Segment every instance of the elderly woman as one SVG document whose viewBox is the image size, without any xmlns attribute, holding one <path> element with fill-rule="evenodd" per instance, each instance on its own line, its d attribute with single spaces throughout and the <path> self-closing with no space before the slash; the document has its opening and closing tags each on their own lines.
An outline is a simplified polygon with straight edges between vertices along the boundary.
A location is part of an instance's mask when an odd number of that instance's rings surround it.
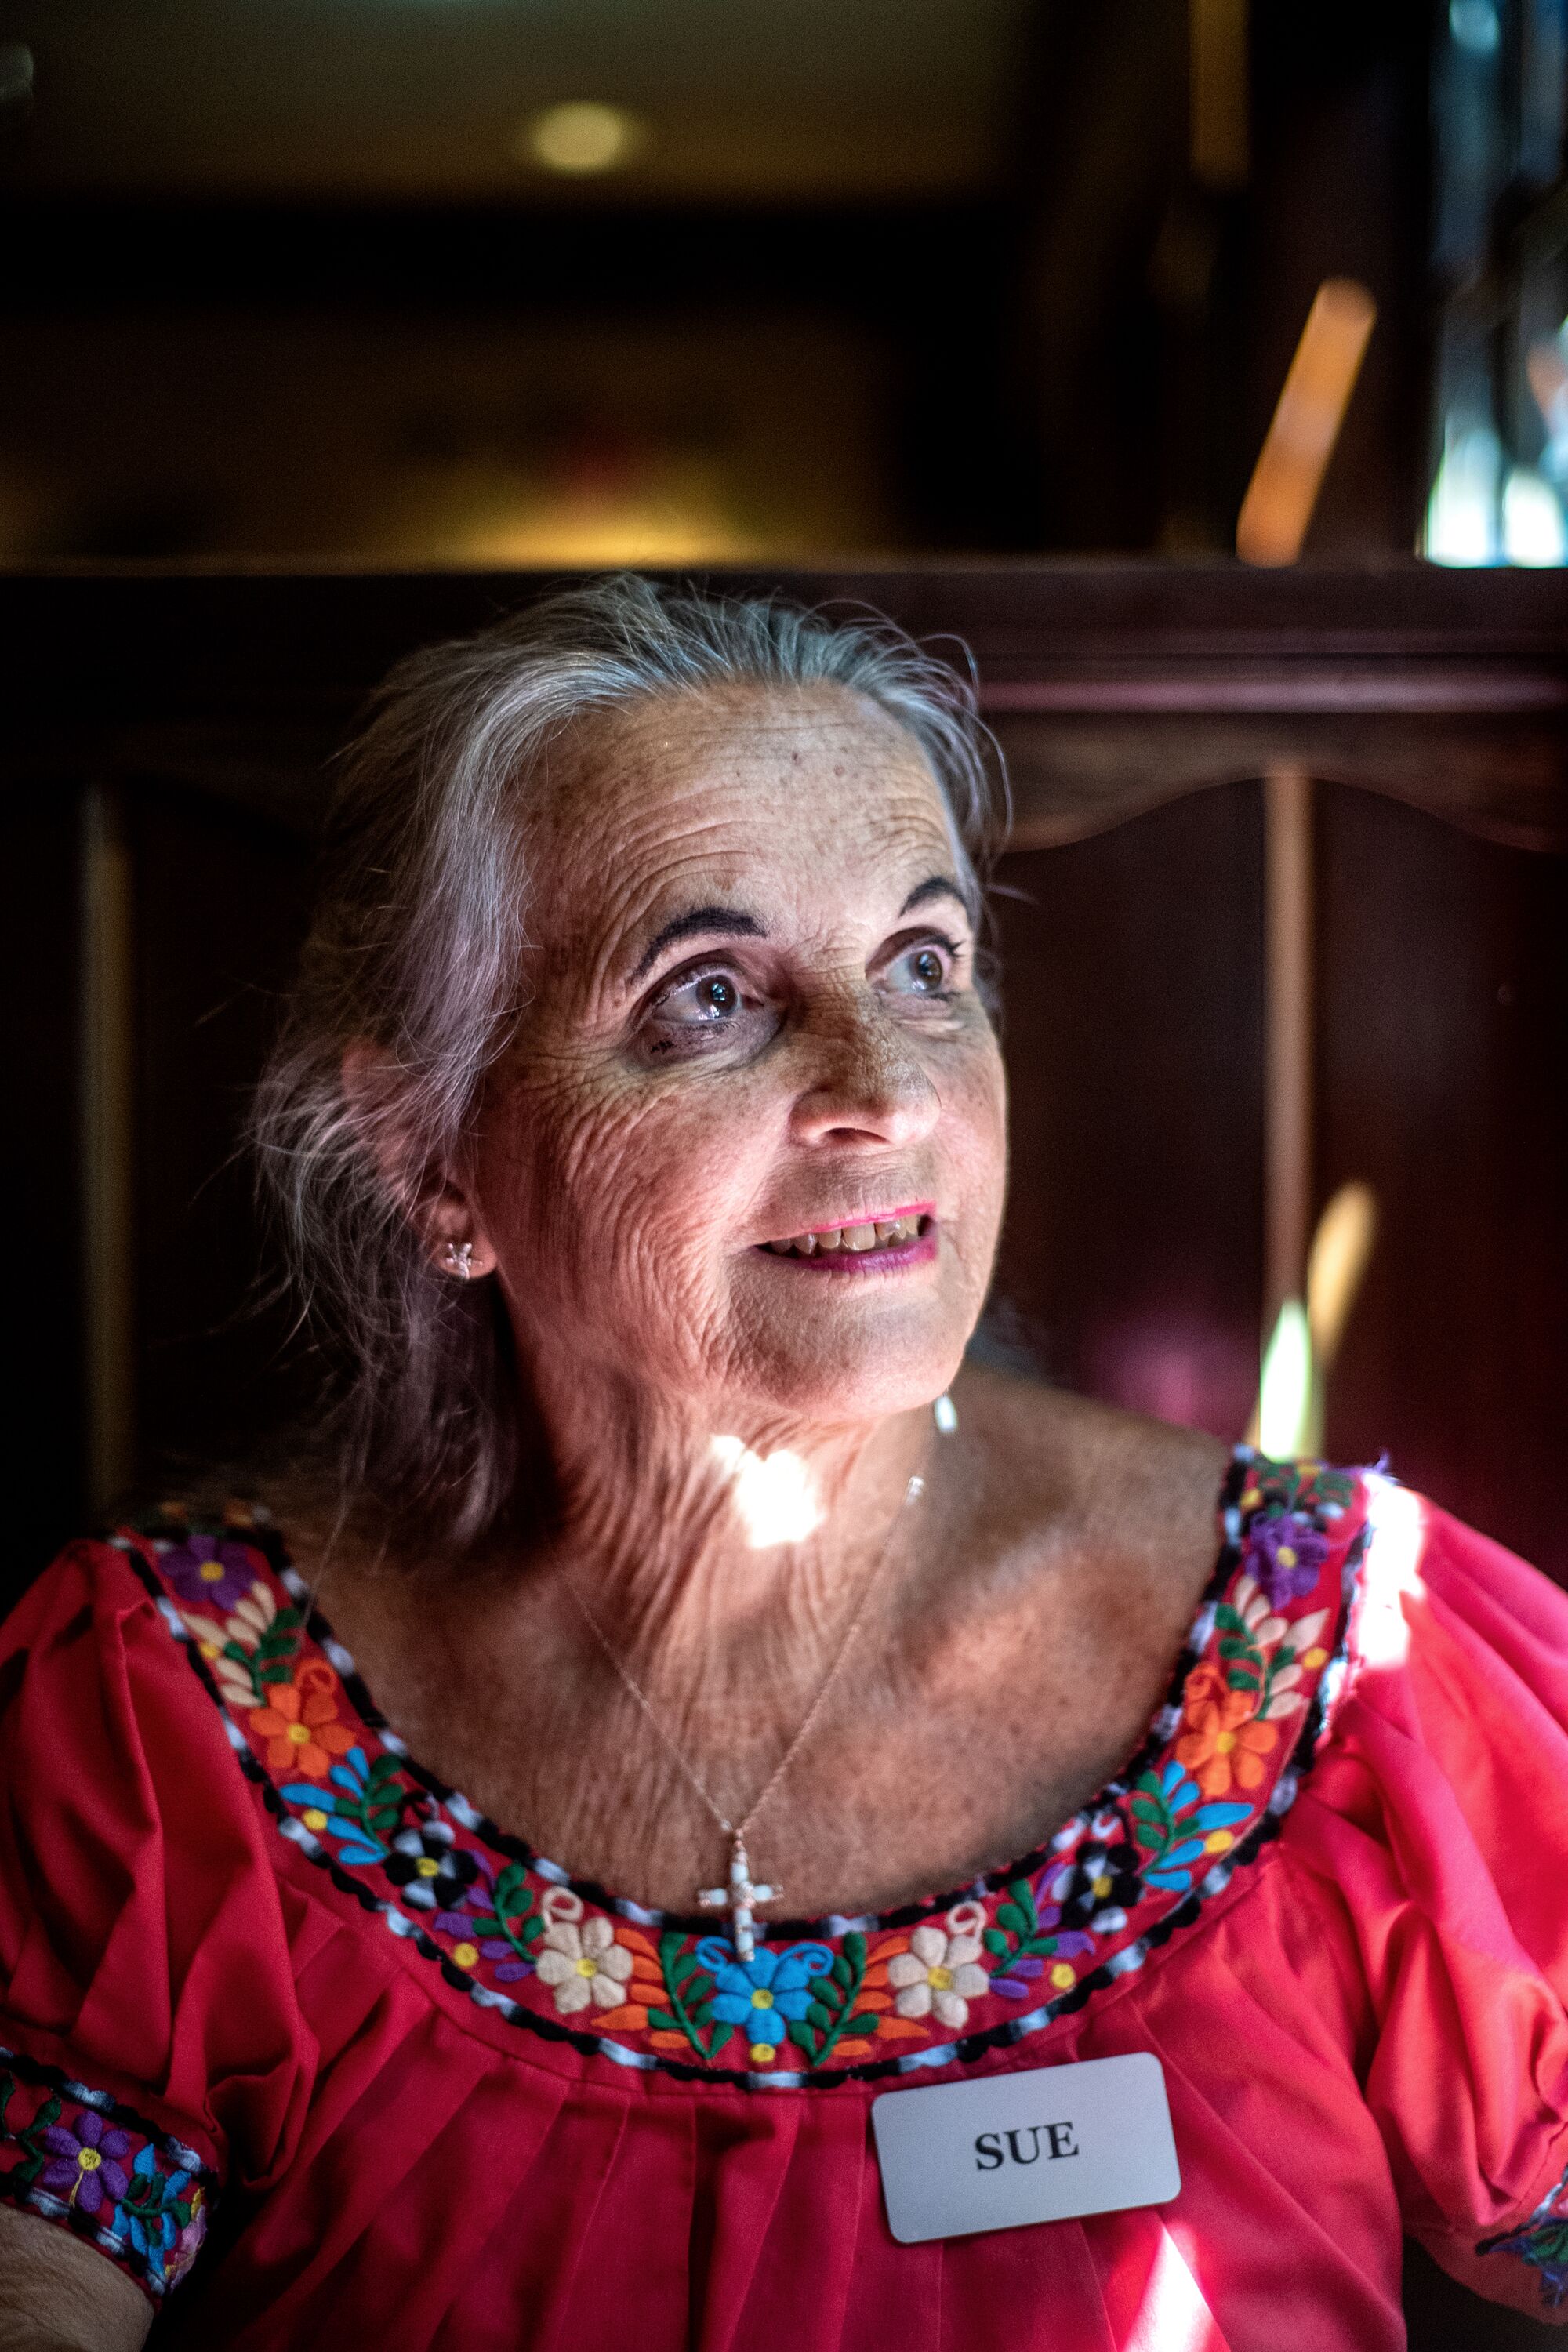
<svg viewBox="0 0 1568 2352">
<path fill-rule="evenodd" d="M 215 2347 L 763 2348 L 1397 2347 L 1404 2230 L 1485 2296 L 1568 2311 L 1568 1603 L 1536 1574 L 1381 1476 L 1271 1463 L 963 1360 L 992 1276 L 1006 1159 L 1004 1076 L 984 984 L 974 856 L 986 822 L 980 736 L 959 685 L 890 629 L 620 583 L 574 592 L 395 673 L 342 785 L 323 903 L 255 1128 L 308 1298 L 349 1341 L 353 1378 L 269 1509 L 163 1515 L 68 1551 L 8 1628 L 0 1867 L 5 2344 L 132 2347 L 168 2297 L 165 2341 Z"/>
</svg>

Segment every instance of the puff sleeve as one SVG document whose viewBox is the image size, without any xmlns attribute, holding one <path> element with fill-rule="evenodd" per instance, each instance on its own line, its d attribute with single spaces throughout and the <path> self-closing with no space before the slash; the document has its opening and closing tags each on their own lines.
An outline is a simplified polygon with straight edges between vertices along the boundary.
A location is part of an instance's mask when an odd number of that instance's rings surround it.
<svg viewBox="0 0 1568 2352">
<path fill-rule="evenodd" d="M 155 2303 L 191 2268 L 226 2183 L 262 2185 L 285 2164 L 309 2089 L 310 2052 L 295 1999 L 284 1890 L 268 1864 L 257 1810 L 215 1708 L 127 1548 L 89 1542 L 71 1548 L 25 1597 L 0 1633 L 0 2192 L 27 2210 L 70 2228 L 134 2276 Z"/>
<path fill-rule="evenodd" d="M 1391 1481 L 1369 1479 L 1372 1529 L 1329 1739 L 1295 1810 L 1288 1843 L 1340 1916 L 1362 2025 L 1357 2073 L 1386 2147 L 1406 2228 L 1449 2273 L 1482 2295 L 1568 2325 L 1568 1596 L 1542 1575 Z"/>
</svg>

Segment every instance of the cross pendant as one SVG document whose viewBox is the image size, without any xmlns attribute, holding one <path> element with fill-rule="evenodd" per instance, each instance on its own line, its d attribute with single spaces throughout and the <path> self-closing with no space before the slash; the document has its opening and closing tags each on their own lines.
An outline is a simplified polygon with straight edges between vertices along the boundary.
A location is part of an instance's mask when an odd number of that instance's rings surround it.
<svg viewBox="0 0 1568 2352">
<path fill-rule="evenodd" d="M 728 1881 L 724 1886 L 699 1890 L 698 1900 L 702 1909 L 729 1911 L 731 1932 L 738 1958 L 743 1964 L 751 1961 L 756 1947 L 752 1915 L 754 1905 L 779 1900 L 783 1889 L 752 1882 L 745 1847 L 740 1834 L 734 1835 Z"/>
</svg>

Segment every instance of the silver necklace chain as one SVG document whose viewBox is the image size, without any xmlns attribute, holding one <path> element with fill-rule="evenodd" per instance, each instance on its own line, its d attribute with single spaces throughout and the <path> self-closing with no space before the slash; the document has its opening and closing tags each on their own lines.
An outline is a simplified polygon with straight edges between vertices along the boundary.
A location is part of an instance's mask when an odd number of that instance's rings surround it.
<svg viewBox="0 0 1568 2352">
<path fill-rule="evenodd" d="M 744 1840 L 802 1750 L 835 1688 L 894 1549 L 894 1541 L 910 1507 L 924 1491 L 924 1478 L 919 1473 L 910 1476 L 881 1549 L 824 1677 L 800 1725 L 763 1788 L 738 1824 L 731 1822 L 680 1748 L 641 1686 L 610 1641 L 570 1575 L 563 1580 L 587 1627 L 631 1697 L 725 1836 L 732 1841 L 730 1871 L 726 1886 L 700 1890 L 698 1898 L 702 1908 L 729 1910 L 733 1938 L 742 1961 L 750 1960 L 754 1946 L 753 1906 L 780 1899 L 783 1889 L 752 1882 Z M 951 1404 L 944 1396 L 936 1426 L 944 1433 L 955 1424 Z"/>
</svg>

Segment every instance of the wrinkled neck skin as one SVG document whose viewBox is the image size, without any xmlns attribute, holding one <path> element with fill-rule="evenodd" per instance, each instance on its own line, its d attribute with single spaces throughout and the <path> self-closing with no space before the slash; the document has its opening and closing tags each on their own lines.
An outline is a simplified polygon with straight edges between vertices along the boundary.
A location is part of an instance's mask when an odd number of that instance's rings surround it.
<svg viewBox="0 0 1568 2352">
<path fill-rule="evenodd" d="M 547 1373 L 536 1366 L 534 1388 L 546 1429 L 554 1489 L 552 1535 L 531 1556 L 528 1583 L 573 1612 L 569 1585 L 650 1697 L 689 1718 L 703 1714 L 702 1696 L 746 1694 L 747 1706 L 796 1716 L 828 1667 L 870 1580 L 877 1580 L 873 1617 L 883 1622 L 915 1554 L 930 1496 L 905 1503 L 911 1476 L 932 1483 L 939 1444 L 929 1406 L 863 1423 L 829 1426 L 736 1412 L 716 1427 L 711 1408 L 612 1381 L 585 1391 L 576 1367 L 572 1391 L 552 1391 Z"/>
</svg>

